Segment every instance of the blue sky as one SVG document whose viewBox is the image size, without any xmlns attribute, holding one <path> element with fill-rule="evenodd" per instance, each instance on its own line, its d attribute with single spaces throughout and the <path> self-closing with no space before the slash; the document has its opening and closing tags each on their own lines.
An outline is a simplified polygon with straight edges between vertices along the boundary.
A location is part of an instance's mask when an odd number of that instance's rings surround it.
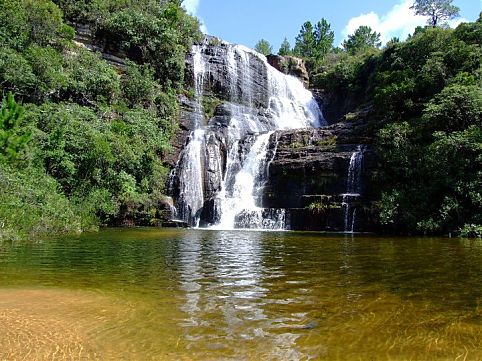
<svg viewBox="0 0 482 361">
<path fill-rule="evenodd" d="M 331 23 L 332 28 L 335 32 L 335 45 L 339 44 L 360 25 L 368 25 L 382 34 L 382 41 L 386 42 L 395 35 L 403 39 L 415 29 L 415 26 L 425 24 L 425 18 L 417 16 L 409 9 L 414 0 L 184 0 L 184 5 L 190 13 L 196 16 L 202 21 L 205 32 L 233 43 L 237 43 L 252 47 L 262 38 L 268 40 L 276 53 L 285 35 L 292 46 L 303 23 L 308 20 L 314 23 L 324 17 Z M 462 21 L 473 21 L 477 19 L 482 7 L 482 0 L 454 0 L 453 4 L 460 7 L 460 18 L 452 22 L 452 26 Z"/>
</svg>

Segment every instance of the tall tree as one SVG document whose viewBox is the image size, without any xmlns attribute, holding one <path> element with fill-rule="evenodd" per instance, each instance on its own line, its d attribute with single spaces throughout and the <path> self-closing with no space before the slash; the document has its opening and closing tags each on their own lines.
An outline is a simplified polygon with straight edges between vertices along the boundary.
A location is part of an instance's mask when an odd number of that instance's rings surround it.
<svg viewBox="0 0 482 361">
<path fill-rule="evenodd" d="M 282 56 L 289 55 L 292 53 L 291 46 L 286 37 L 285 37 L 279 49 L 278 54 L 278 55 Z"/>
<path fill-rule="evenodd" d="M 427 21 L 428 24 L 434 27 L 436 27 L 440 22 L 458 17 L 460 9 L 456 6 L 452 4 L 452 0 L 415 0 L 414 4 L 410 7 L 414 9 L 417 15 L 421 15 L 429 17 Z"/>
<path fill-rule="evenodd" d="M 334 37 L 334 33 L 331 29 L 331 25 L 323 18 L 313 26 L 311 22 L 308 21 L 304 23 L 296 39 L 294 51 L 295 54 L 304 58 L 308 61 L 308 66 L 316 66 L 333 47 Z"/>
<path fill-rule="evenodd" d="M 315 42 L 314 29 L 312 24 L 309 20 L 303 24 L 297 37 L 296 36 L 294 51 L 295 54 L 306 58 L 313 56 L 313 51 L 315 47 Z"/>
<path fill-rule="evenodd" d="M 326 54 L 330 52 L 333 47 L 334 39 L 334 31 L 331 30 L 331 26 L 326 19 L 322 18 L 315 26 L 314 30 L 315 48 L 315 56 L 317 60 L 321 60 Z"/>
<path fill-rule="evenodd" d="M 264 55 L 268 55 L 272 53 L 272 47 L 268 41 L 264 39 L 262 39 L 255 45 L 254 50 Z"/>
<path fill-rule="evenodd" d="M 360 26 L 353 34 L 348 36 L 348 39 L 344 41 L 342 45 L 345 50 L 346 51 L 352 54 L 355 54 L 364 49 L 368 48 L 377 47 L 377 48 L 381 46 L 380 38 L 381 34 L 374 31 L 368 26 Z"/>
</svg>

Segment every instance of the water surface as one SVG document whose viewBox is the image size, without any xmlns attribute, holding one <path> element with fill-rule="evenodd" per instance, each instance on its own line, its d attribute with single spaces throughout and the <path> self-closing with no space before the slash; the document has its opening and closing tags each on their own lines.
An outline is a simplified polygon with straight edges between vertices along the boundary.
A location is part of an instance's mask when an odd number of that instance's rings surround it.
<svg viewBox="0 0 482 361">
<path fill-rule="evenodd" d="M 139 229 L 131 230 L 114 229 L 83 236 L 22 243 L 0 243 L 0 359 L 55 360 L 324 360 L 482 360 L 482 241 L 435 238 L 390 238 L 359 236 L 325 235 L 316 233 Z"/>
</svg>

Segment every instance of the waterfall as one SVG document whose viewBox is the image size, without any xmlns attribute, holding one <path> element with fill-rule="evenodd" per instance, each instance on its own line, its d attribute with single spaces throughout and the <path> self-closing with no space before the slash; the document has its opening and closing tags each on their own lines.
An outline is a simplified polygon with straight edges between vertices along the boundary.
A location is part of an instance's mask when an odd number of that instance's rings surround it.
<svg viewBox="0 0 482 361">
<path fill-rule="evenodd" d="M 181 154 L 172 177 L 176 177 L 179 196 L 174 197 L 178 217 L 194 226 L 199 226 L 202 217 L 202 224 L 225 229 L 241 228 L 284 229 L 285 213 L 283 209 L 266 209 L 262 207 L 263 189 L 267 180 L 269 165 L 275 155 L 276 147 L 270 146 L 277 137 L 273 134 L 275 130 L 319 127 L 325 124 L 322 114 L 313 96 L 298 79 L 283 74 L 269 65 L 265 57 L 243 46 L 224 43 L 210 45 L 206 42 L 194 46 L 191 55 L 195 96 L 192 126 L 193 130 Z M 214 95 L 221 97 L 220 114 L 210 119 L 204 119 L 203 97 Z"/>
<path fill-rule="evenodd" d="M 356 213 L 356 209 L 352 206 L 351 202 L 358 200 L 361 194 L 361 181 L 362 171 L 363 155 L 365 150 L 365 146 L 358 145 L 354 153 L 352 153 L 349 164 L 347 178 L 347 184 L 346 193 L 342 194 L 342 202 L 344 222 L 344 233 L 353 233 L 355 228 Z"/>
<path fill-rule="evenodd" d="M 194 87 L 195 93 L 195 104 L 193 121 L 194 125 L 187 144 L 181 154 L 174 173 L 178 177 L 179 185 L 179 197 L 176 203 L 176 216 L 181 220 L 185 221 L 191 226 L 199 226 L 199 213 L 203 206 L 203 161 L 202 156 L 204 145 L 205 131 L 203 128 L 204 118 L 203 114 L 202 97 L 206 67 L 204 60 L 201 53 L 202 49 L 200 46 L 193 46 L 192 52 L 193 56 Z"/>
</svg>

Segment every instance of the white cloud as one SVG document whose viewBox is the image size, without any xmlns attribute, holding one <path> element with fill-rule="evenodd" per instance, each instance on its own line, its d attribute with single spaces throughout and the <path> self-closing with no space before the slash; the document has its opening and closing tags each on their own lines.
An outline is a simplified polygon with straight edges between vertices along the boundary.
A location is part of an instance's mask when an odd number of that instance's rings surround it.
<svg viewBox="0 0 482 361">
<path fill-rule="evenodd" d="M 199 0 L 184 0 L 182 4 L 183 4 L 183 6 L 190 15 L 196 16 L 197 11 L 199 6 Z"/>
<path fill-rule="evenodd" d="M 371 27 L 374 30 L 381 33 L 381 40 L 383 45 L 393 37 L 399 37 L 402 41 L 410 34 L 412 33 L 417 26 L 425 26 L 427 18 L 419 15 L 415 15 L 415 12 L 409 7 L 413 5 L 413 0 L 402 0 L 390 9 L 387 13 L 380 16 L 373 12 L 355 17 L 350 19 L 348 23 L 342 31 L 343 36 L 343 40 L 345 39 L 356 30 L 359 26 L 364 25 Z"/>
<path fill-rule="evenodd" d="M 205 34 L 208 34 L 208 30 L 204 22 L 197 14 L 198 8 L 199 8 L 200 0 L 184 0 L 183 3 L 182 3 L 188 14 L 192 15 L 197 17 L 200 23 L 200 27 L 201 31 Z"/>
</svg>

